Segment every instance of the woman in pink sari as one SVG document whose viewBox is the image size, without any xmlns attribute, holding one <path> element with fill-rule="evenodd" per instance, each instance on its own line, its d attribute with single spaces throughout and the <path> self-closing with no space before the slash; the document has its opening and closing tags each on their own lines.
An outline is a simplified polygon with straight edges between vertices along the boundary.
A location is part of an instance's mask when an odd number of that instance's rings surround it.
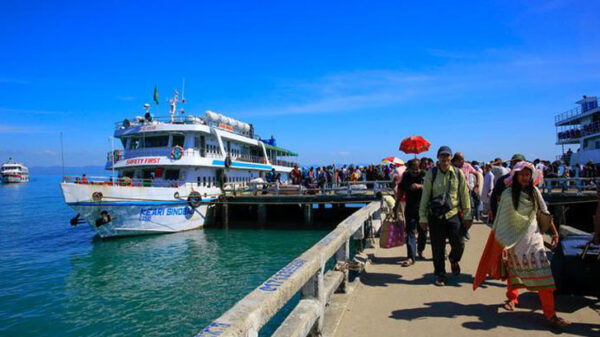
<svg viewBox="0 0 600 337">
<path fill-rule="evenodd" d="M 543 237 L 537 222 L 536 215 L 539 208 L 544 214 L 549 214 L 540 192 L 534 184 L 539 181 L 539 177 L 534 166 L 530 163 L 523 161 L 515 165 L 505 183 L 510 186 L 502 194 L 492 230 L 480 261 L 473 285 L 474 291 L 488 276 L 495 279 L 507 279 L 507 299 L 504 305 L 505 310 L 513 311 L 518 303 L 518 289 L 522 288 L 538 292 L 543 312 L 550 324 L 556 327 L 564 327 L 571 324 L 556 315 L 553 292 L 555 285 L 550 266 L 545 250 Z M 552 246 L 556 247 L 558 243 L 558 232 L 552 223 Z"/>
</svg>

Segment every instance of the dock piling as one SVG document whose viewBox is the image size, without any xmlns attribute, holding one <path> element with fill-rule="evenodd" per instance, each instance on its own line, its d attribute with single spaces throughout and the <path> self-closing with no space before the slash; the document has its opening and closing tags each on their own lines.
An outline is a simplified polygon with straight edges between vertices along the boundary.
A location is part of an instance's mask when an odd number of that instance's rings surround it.
<svg viewBox="0 0 600 337">
<path fill-rule="evenodd" d="M 303 204 L 302 207 L 303 207 L 304 219 L 304 224 L 307 225 L 312 225 L 313 221 L 313 215 L 312 204 Z"/>
<path fill-rule="evenodd" d="M 258 216 L 258 223 L 260 226 L 264 226 L 267 222 L 267 211 L 266 204 L 258 204 L 257 210 Z"/>
</svg>

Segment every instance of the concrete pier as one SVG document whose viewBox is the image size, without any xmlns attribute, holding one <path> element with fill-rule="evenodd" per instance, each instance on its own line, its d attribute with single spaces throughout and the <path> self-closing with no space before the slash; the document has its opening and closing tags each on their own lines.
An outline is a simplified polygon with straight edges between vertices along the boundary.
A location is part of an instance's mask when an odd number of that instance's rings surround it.
<svg viewBox="0 0 600 337">
<path fill-rule="evenodd" d="M 521 290 L 520 303 L 515 312 L 509 312 L 500 307 L 505 299 L 506 283 L 499 281 L 487 281 L 482 288 L 472 291 L 472 280 L 489 233 L 489 227 L 477 223 L 471 230 L 471 240 L 467 242 L 464 257 L 461 263 L 462 273 L 459 277 L 450 277 L 448 285 L 444 287 L 433 286 L 433 269 L 430 246 L 425 249 L 425 261 L 419 261 L 408 269 L 400 266 L 406 255 L 406 246 L 390 249 L 369 249 L 364 252 L 369 255 L 371 263 L 367 265 L 334 334 L 339 337 L 368 336 L 410 336 L 414 337 L 449 336 L 550 336 L 558 332 L 550 330 L 542 314 L 537 294 Z M 556 295 L 556 307 L 559 315 L 574 323 L 564 331 L 563 336 L 600 336 L 600 304 L 597 299 L 578 296 Z"/>
</svg>

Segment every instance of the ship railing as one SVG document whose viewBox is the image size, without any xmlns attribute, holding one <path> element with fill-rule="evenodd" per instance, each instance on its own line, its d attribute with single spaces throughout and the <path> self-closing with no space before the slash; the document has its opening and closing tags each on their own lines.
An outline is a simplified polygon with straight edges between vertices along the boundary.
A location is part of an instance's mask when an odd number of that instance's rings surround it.
<svg viewBox="0 0 600 337">
<path fill-rule="evenodd" d="M 132 149 L 124 151 L 123 159 L 129 159 L 137 157 L 154 156 L 162 156 L 171 157 L 171 148 L 166 148 L 163 147 L 159 148 L 148 148 Z"/>
<path fill-rule="evenodd" d="M 265 157 L 246 154 L 239 154 L 235 155 L 232 155 L 232 160 L 239 161 L 254 163 L 266 163 L 266 159 L 264 158 Z"/>
<path fill-rule="evenodd" d="M 151 179 L 141 179 L 137 178 L 121 177 L 93 176 L 85 176 L 85 180 L 83 176 L 64 176 L 62 182 L 67 183 L 90 185 L 120 186 L 125 187 L 180 187 L 189 182 L 182 180 L 173 180 Z"/>
<path fill-rule="evenodd" d="M 298 164 L 297 163 L 292 161 L 288 161 L 276 159 L 274 159 L 270 161 L 272 165 L 284 166 L 285 167 L 293 167 Z"/>
<path fill-rule="evenodd" d="M 542 184 L 540 186 L 541 191 L 545 194 L 562 193 L 572 192 L 582 196 L 586 192 L 591 192 L 597 190 L 597 183 L 595 178 L 587 177 L 570 177 L 568 178 L 543 178 Z"/>
<path fill-rule="evenodd" d="M 381 216 L 381 201 L 373 201 L 357 211 L 343 221 L 332 231 L 312 247 L 286 265 L 200 332 L 195 337 L 213 336 L 228 337 L 240 337 L 257 336 L 262 327 L 300 292 L 299 301 L 271 336 L 278 337 L 321 335 L 325 324 L 325 311 L 333 292 L 346 293 L 350 292 L 348 273 L 348 266 L 350 262 L 350 240 L 364 240 L 366 236 L 370 235 L 373 221 Z M 326 271 L 326 263 L 335 256 L 336 265 L 333 269 Z"/>
<path fill-rule="evenodd" d="M 600 122 L 594 122 L 580 126 L 575 126 L 567 128 L 560 130 L 557 134 L 558 142 L 562 141 L 581 138 L 581 137 L 595 134 L 600 133 Z"/>
<path fill-rule="evenodd" d="M 555 124 L 557 124 L 560 122 L 570 119 L 574 117 L 582 114 L 582 110 L 579 106 L 572 109 L 566 111 L 555 116 Z"/>
<path fill-rule="evenodd" d="M 174 116 L 173 118 L 170 116 L 152 116 L 151 120 L 148 120 L 141 116 L 137 116 L 132 119 L 128 119 L 130 127 L 141 126 L 148 126 L 155 125 L 159 123 L 186 124 L 206 124 L 205 120 L 202 117 L 189 115 L 184 115 L 182 116 Z M 115 129 L 125 129 L 124 121 L 120 121 L 115 123 Z"/>
<path fill-rule="evenodd" d="M 307 185 L 291 184 L 275 182 L 256 182 L 254 181 L 241 183 L 237 182 L 229 182 L 224 184 L 224 189 L 225 195 L 274 195 L 329 195 L 333 194 L 340 195 L 377 194 L 378 192 L 385 193 L 394 192 L 394 186 L 392 181 L 383 180 L 381 181 L 350 181 L 337 184 L 326 184 L 319 186 L 312 184 Z"/>
</svg>

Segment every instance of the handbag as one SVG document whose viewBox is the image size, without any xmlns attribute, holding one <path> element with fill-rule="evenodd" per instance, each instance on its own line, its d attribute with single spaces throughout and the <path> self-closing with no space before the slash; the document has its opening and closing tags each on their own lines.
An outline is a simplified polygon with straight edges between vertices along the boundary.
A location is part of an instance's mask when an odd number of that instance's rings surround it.
<svg viewBox="0 0 600 337">
<path fill-rule="evenodd" d="M 391 248 L 403 245 L 405 241 L 405 226 L 404 221 L 397 220 L 392 216 L 387 216 L 383 224 L 379 242 L 381 248 Z"/>
<path fill-rule="evenodd" d="M 538 205 L 536 215 L 537 222 L 541 232 L 546 233 L 552 226 L 553 222 L 553 218 L 551 214 L 542 212 L 541 203 L 545 203 L 545 202 L 541 196 L 541 194 L 537 188 L 536 189 L 535 194 L 536 196 Z"/>
</svg>

